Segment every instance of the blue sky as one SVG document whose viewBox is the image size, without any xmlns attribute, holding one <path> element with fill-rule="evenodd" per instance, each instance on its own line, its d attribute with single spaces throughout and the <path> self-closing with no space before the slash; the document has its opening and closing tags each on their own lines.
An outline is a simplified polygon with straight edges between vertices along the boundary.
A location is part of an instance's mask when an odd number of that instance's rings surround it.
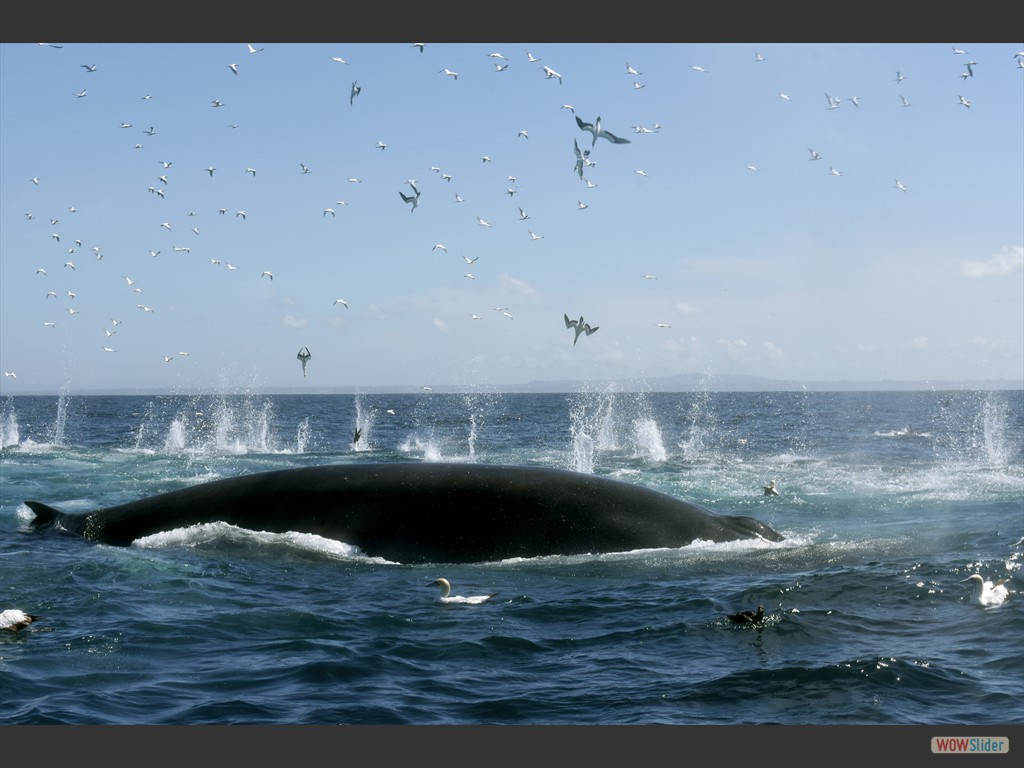
<svg viewBox="0 0 1024 768">
<path fill-rule="evenodd" d="M 802 381 L 1024 379 L 1024 72 L 1015 56 L 1024 44 L 959 42 L 914 44 L 478 43 L 251 43 L 182 44 L 8 43 L 0 45 L 0 360 L 2 393 L 147 388 L 186 390 L 457 385 L 470 389 L 548 380 L 647 379 L 681 373 L 754 375 Z M 630 141 L 615 145 L 578 128 L 575 115 Z M 600 329 L 575 343 L 565 313 Z M 591 152 L 582 180 L 575 171 L 574 141 Z M 305 379 L 296 354 L 303 345 L 312 353 Z M 421 195 L 415 211 L 398 195 L 412 193 L 411 179 Z"/>
</svg>

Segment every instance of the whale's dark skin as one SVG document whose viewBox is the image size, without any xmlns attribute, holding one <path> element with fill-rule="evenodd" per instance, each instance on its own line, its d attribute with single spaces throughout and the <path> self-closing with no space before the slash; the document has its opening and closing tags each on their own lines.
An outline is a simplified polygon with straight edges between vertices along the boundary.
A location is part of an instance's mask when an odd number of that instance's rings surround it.
<svg viewBox="0 0 1024 768">
<path fill-rule="evenodd" d="M 720 542 L 744 539 L 783 540 L 783 536 L 766 524 L 751 517 L 718 515 L 665 493 L 610 478 L 559 469 L 505 465 L 409 462 L 330 465 L 269 471 L 218 480 L 83 514 L 65 513 L 36 501 L 25 501 L 35 514 L 34 527 L 58 527 L 98 542 L 125 547 L 141 537 L 194 524 L 221 521 L 249 529 L 281 533 L 291 531 L 316 534 L 357 546 L 364 554 L 406 564 L 487 562 L 520 557 L 618 552 L 638 549 L 683 547 L 698 539 Z"/>
</svg>

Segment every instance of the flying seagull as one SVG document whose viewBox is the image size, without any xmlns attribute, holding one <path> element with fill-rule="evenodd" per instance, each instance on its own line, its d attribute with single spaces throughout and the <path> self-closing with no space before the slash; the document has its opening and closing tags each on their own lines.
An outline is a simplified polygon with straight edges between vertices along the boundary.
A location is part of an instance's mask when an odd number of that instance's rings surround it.
<svg viewBox="0 0 1024 768">
<path fill-rule="evenodd" d="M 630 140 L 619 137 L 605 130 L 601 126 L 601 119 L 599 115 L 593 124 L 585 122 L 578 117 L 580 116 L 575 116 L 577 124 L 581 130 L 592 132 L 592 148 L 596 142 L 596 138 L 602 137 L 615 144 L 630 143 Z"/>
<path fill-rule="evenodd" d="M 307 347 L 303 346 L 299 351 L 296 358 L 301 362 L 304 379 L 306 376 L 306 369 L 308 361 L 311 359 L 311 355 Z"/>
</svg>

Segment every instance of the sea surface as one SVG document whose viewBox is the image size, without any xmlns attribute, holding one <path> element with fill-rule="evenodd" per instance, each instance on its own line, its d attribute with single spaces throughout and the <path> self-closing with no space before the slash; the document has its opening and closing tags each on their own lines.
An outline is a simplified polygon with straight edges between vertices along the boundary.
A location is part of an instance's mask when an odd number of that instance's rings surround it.
<svg viewBox="0 0 1024 768">
<path fill-rule="evenodd" d="M 40 617 L 30 630 L 0 637 L 0 721 L 7 724 L 588 725 L 926 725 L 942 727 L 1024 725 L 1024 583 L 1012 579 L 1024 555 L 1024 393 L 1017 391 L 645 393 L 583 389 L 575 393 L 269 395 L 254 393 L 150 396 L 11 396 L 0 402 L 0 608 L 17 607 Z M 219 478 L 272 469 L 328 464 L 443 461 L 543 466 L 607 476 L 660 490 L 720 513 L 753 515 L 785 534 L 785 541 L 701 542 L 678 548 L 463 564 L 404 565 L 366 556 L 346 543 L 298 533 L 274 534 L 213 523 L 155 534 L 123 548 L 90 542 L 64 531 L 33 531 L 26 498 L 80 513 Z M 1009 578 L 1010 600 L 994 609 L 973 605 L 965 577 Z M 443 575 L 459 594 L 496 593 L 483 605 L 441 604 L 434 580 Z M 761 625 L 734 625 L 726 616 L 762 604 L 768 616 Z M 781 495 L 765 496 L 761 490 L 774 478 Z"/>
</svg>

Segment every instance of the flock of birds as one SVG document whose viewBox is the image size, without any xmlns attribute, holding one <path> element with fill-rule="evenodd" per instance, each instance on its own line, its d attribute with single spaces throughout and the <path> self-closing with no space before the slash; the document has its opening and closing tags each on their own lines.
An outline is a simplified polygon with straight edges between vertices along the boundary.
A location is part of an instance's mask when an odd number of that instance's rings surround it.
<svg viewBox="0 0 1024 768">
<path fill-rule="evenodd" d="M 599 114 L 591 122 L 580 117 L 572 104 L 563 104 L 561 108 L 571 113 L 578 131 L 591 137 L 590 147 L 573 137 L 573 172 L 589 190 L 596 186 L 587 172 L 597 164 L 592 156 L 601 138 L 610 146 L 629 144 L 631 140 L 607 128 Z M 51 240 L 66 248 L 66 259 L 60 267 L 65 276 L 75 275 L 78 265 L 75 260 L 84 250 L 82 238 L 66 243 L 57 228 L 60 224 L 60 215 L 52 214 L 49 219 L 52 228 Z M 414 178 L 405 182 L 408 188 L 399 190 L 400 201 L 414 214 L 420 207 L 422 187 Z M 172 162 L 160 160 L 162 172 L 147 189 L 161 199 L 168 195 Z M 527 50 L 526 62 L 538 68 L 544 79 L 563 84 L 564 76 Z M 129 289 L 139 296 L 135 308 L 144 313 L 153 313 L 157 308 L 141 300 L 143 287 L 128 274 L 121 274 Z M 839 110 L 845 102 L 858 109 L 862 107 L 859 95 L 841 98 L 825 93 L 826 110 Z M 953 54 L 966 59 L 962 79 L 967 80 L 975 77 L 975 71 L 980 65 L 970 57 L 967 51 L 954 47 Z M 111 317 L 109 327 L 103 329 L 107 342 L 99 347 L 105 352 L 115 352 L 111 337 L 119 331 L 121 320 Z M 566 318 L 566 326 L 575 332 L 574 347 L 581 334 L 589 335 L 597 329 L 581 320 L 571 322 Z M 643 89 L 642 72 L 627 61 L 623 73 L 632 80 L 634 89 Z M 496 72 L 505 72 L 510 65 L 510 59 L 500 52 L 491 52 L 487 57 L 493 60 Z M 356 80 L 352 80 L 348 92 L 349 107 L 355 109 L 364 87 Z M 70 317 L 81 313 L 74 301 L 76 291 L 68 289 L 64 294 L 69 302 L 63 309 Z M 633 126 L 635 134 L 653 134 L 663 130 L 658 122 L 651 127 L 640 124 Z M 344 199 L 322 209 L 321 217 L 337 217 L 337 206 L 348 205 Z M 90 77 L 100 77 L 101 65 L 81 63 L 80 67 Z M 243 77 L 240 71 L 245 68 L 237 62 L 224 64 L 234 78 Z M 238 271 L 240 266 L 217 258 L 210 258 L 210 264 L 225 265 L 228 272 Z M 435 165 L 430 167 L 440 180 L 450 182 L 453 176 Z M 171 221 L 163 221 L 158 226 L 169 233 L 176 234 L 180 229 Z M 458 82 L 459 73 L 446 66 L 438 74 Z M 509 174 L 507 194 L 512 198 L 517 192 L 515 176 Z M 246 44 L 248 56 L 264 55 L 265 48 Z M 215 98 L 209 101 L 210 108 L 224 109 L 227 105 L 224 99 Z M 91 246 L 94 260 L 102 260 L 105 255 L 101 246 Z M 896 72 L 895 85 L 901 89 L 908 78 L 903 72 Z M 161 354 L 163 362 L 170 362 L 189 353 Z M 188 254 L 193 250 L 191 245 L 173 245 L 173 251 Z M 908 193 L 908 185 L 896 178 L 893 187 L 903 193 Z M 243 206 L 234 211 L 234 218 L 244 221 L 248 215 Z M 823 155 L 813 148 L 808 148 L 811 161 L 822 161 Z M 203 170 L 212 179 L 219 171 L 212 163 Z M 518 130 L 515 138 L 530 141 L 529 130 Z M 709 69 L 693 64 L 691 71 L 709 76 Z M 258 276 L 274 281 L 274 271 L 263 269 Z M 828 176 L 843 176 L 843 171 L 830 164 Z M 348 66 L 348 60 L 340 56 L 329 56 L 332 62 Z M 410 47 L 422 54 L 428 44 L 414 42 Z M 305 162 L 298 162 L 301 174 L 311 174 L 311 168 Z M 545 236 L 527 229 L 531 241 L 541 241 Z M 250 164 L 243 172 L 255 179 L 258 170 Z M 1018 66 L 1024 68 L 1024 50 L 1014 56 Z M 489 220 L 476 216 L 477 224 L 484 228 L 491 228 Z M 389 144 L 379 139 L 374 147 L 382 152 L 387 150 Z M 90 93 L 84 88 L 72 94 L 77 98 L 86 98 Z M 519 221 L 528 221 L 531 217 L 519 206 Z M 191 226 L 186 230 L 196 237 L 200 235 L 200 226 Z M 143 133 L 154 137 L 158 132 L 155 126 L 150 126 Z M 901 106 L 910 107 L 912 103 L 900 92 Z M 959 103 L 967 108 L 971 107 L 970 101 L 960 94 Z M 577 210 L 585 210 L 590 206 L 582 200 L 577 200 Z M 150 248 L 149 255 L 155 258 L 161 254 L 161 248 Z M 673 326 L 666 322 L 655 322 L 656 328 L 669 329 Z M 45 328 L 54 328 L 57 324 L 52 318 L 43 322 Z M 496 308 L 508 318 L 514 317 L 507 307 Z M 755 51 L 752 61 L 759 63 L 767 59 Z M 48 272 L 46 265 L 36 269 L 36 274 L 46 276 Z M 338 299 L 333 303 L 348 308 L 348 300 Z M 59 292 L 49 291 L 45 298 L 60 298 Z M 360 178 L 350 176 L 347 181 L 354 184 L 362 183 Z M 779 99 L 791 101 L 789 94 L 778 92 Z M 476 280 L 475 272 L 466 272 L 463 277 Z M 16 379 L 15 371 L 3 371 L 10 379 Z M 758 165 L 747 164 L 748 171 L 759 171 Z M 491 155 L 480 157 L 482 163 L 492 162 Z M 41 179 L 33 176 L 29 182 L 39 186 Z M 132 128 L 131 122 L 121 121 L 121 128 Z M 230 208 L 221 207 L 217 214 L 226 215 Z M 48 43 L 38 44 L 60 49 L 64 46 Z M 473 312 L 470 319 L 479 320 L 484 316 Z M 454 200 L 463 203 L 463 198 L 455 191 Z M 67 213 L 74 214 L 79 209 L 70 205 Z M 646 176 L 646 170 L 636 169 L 637 176 Z M 35 220 L 34 213 L 25 213 L 26 219 Z M 302 371 L 305 377 L 307 360 L 303 362 Z M 644 279 L 654 279 L 654 275 L 644 274 Z M 147 94 L 141 97 L 147 101 L 152 97 Z M 477 260 L 464 257 L 469 264 Z"/>
<path fill-rule="evenodd" d="M 1009 577 L 993 581 L 984 579 L 980 574 L 973 574 L 960 582 L 971 584 L 972 592 L 969 600 L 972 604 L 987 608 L 999 606 L 1007 600 L 1010 593 L 1005 585 L 1013 579 L 1024 583 L 1024 566 L 1018 566 Z M 496 592 L 471 595 L 453 595 L 451 582 L 446 578 L 440 577 L 431 582 L 428 586 L 440 588 L 438 599 L 443 604 L 479 605 L 486 603 L 496 596 Z M 11 609 L 0 611 L 0 632 L 18 633 L 31 627 L 40 618 L 21 609 Z M 747 610 L 725 615 L 726 619 L 733 624 L 750 624 L 760 626 L 764 624 L 768 616 L 763 605 L 758 605 L 756 610 Z M 1018 544 L 1024 543 L 1024 538 Z"/>
</svg>

